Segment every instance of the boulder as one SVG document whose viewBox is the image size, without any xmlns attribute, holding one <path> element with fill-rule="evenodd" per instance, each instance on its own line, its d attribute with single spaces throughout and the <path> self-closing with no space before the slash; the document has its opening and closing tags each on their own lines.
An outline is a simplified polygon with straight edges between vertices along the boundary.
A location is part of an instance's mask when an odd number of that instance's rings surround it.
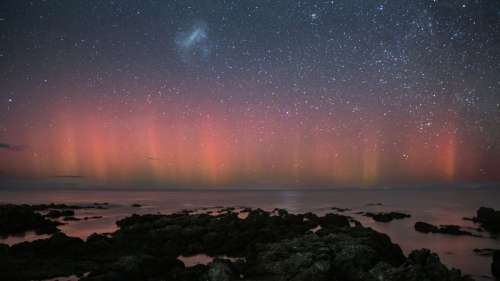
<svg viewBox="0 0 500 281">
<path fill-rule="evenodd" d="M 499 233 L 500 231 L 500 210 L 495 210 L 491 208 L 481 207 L 477 210 L 476 216 L 474 219 L 474 221 L 478 222 L 484 229 L 492 233 Z"/>
</svg>

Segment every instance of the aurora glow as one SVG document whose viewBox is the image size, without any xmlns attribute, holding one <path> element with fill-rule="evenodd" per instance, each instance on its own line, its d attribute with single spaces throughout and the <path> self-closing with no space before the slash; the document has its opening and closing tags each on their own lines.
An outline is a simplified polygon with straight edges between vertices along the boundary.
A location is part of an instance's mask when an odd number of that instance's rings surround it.
<svg viewBox="0 0 500 281">
<path fill-rule="evenodd" d="M 343 0 L 339 1 L 119 1 L 3 1 L 0 5 L 0 86 L 0 177 L 1 181 L 37 180 L 68 176 L 112 186 L 269 186 L 330 187 L 350 185 L 363 186 L 405 183 L 498 181 L 500 160 L 499 136 L 500 106 L 500 7 L 499 1 L 380 1 Z"/>
</svg>

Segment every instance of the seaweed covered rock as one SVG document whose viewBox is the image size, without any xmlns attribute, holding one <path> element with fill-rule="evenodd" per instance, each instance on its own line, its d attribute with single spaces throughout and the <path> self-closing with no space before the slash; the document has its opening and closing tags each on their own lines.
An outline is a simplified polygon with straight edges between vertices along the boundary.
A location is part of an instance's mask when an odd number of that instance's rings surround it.
<svg viewBox="0 0 500 281">
<path fill-rule="evenodd" d="M 59 231 L 58 227 L 60 223 L 49 220 L 36 212 L 28 205 L 14 205 L 9 204 L 5 205 L 0 205 L 0 236 L 5 236 L 23 233 L 29 231 L 33 231 L 38 234 L 51 234 Z"/>
</svg>

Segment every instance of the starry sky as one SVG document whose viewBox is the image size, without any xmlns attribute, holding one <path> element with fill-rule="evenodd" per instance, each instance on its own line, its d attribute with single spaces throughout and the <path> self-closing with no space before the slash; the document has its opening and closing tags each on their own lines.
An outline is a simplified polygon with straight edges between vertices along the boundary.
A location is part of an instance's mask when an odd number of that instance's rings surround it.
<svg viewBox="0 0 500 281">
<path fill-rule="evenodd" d="M 328 187 L 347 186 L 362 187 L 392 184 L 494 182 L 500 180 L 500 3 L 496 0 L 360 0 L 305 1 L 263 0 L 230 1 L 88 0 L 82 1 L 48 0 L 33 1 L 3 0 L 0 4 L 0 183 L 30 181 L 64 181 L 111 186 L 199 186 L 216 187 L 261 186 Z"/>
</svg>

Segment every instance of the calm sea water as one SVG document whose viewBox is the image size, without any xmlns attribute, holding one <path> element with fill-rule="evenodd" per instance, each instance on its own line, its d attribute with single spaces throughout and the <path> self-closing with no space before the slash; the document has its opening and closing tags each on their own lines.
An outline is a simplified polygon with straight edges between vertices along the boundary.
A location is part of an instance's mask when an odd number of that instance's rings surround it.
<svg viewBox="0 0 500 281">
<path fill-rule="evenodd" d="M 332 207 L 351 208 L 346 214 L 354 217 L 364 225 L 389 235 L 393 241 L 401 246 L 406 254 L 415 249 L 428 248 L 439 254 L 443 262 L 448 266 L 458 268 L 479 280 L 491 278 L 490 266 L 492 258 L 477 255 L 472 250 L 476 248 L 493 248 L 500 249 L 500 240 L 462 236 L 458 237 L 438 234 L 424 234 L 414 231 L 413 225 L 417 221 L 423 221 L 435 224 L 456 224 L 468 228 L 474 227 L 474 223 L 461 219 L 465 217 L 472 217 L 481 205 L 500 209 L 500 189 L 442 189 L 404 190 L 340 190 L 318 191 L 136 191 L 68 190 L 0 190 L 0 203 L 23 203 L 34 204 L 55 202 L 72 204 L 100 202 L 107 202 L 111 204 L 111 208 L 104 210 L 77 210 L 76 217 L 100 215 L 103 219 L 73 222 L 60 227 L 67 235 L 85 238 L 93 233 L 113 232 L 116 228 L 115 221 L 134 213 L 168 213 L 186 209 L 220 206 L 242 206 L 266 209 L 284 208 L 292 212 L 302 213 L 310 211 L 319 214 L 325 214 Z M 388 223 L 379 223 L 355 213 L 360 211 L 402 211 L 412 215 L 411 219 L 399 220 Z M 0 239 L 0 243 L 14 244 L 23 241 L 37 239 L 43 237 L 28 233 L 23 236 Z M 142 204 L 142 208 L 131 208 L 132 203 Z M 374 203 L 382 203 L 382 206 L 369 206 Z"/>
</svg>

